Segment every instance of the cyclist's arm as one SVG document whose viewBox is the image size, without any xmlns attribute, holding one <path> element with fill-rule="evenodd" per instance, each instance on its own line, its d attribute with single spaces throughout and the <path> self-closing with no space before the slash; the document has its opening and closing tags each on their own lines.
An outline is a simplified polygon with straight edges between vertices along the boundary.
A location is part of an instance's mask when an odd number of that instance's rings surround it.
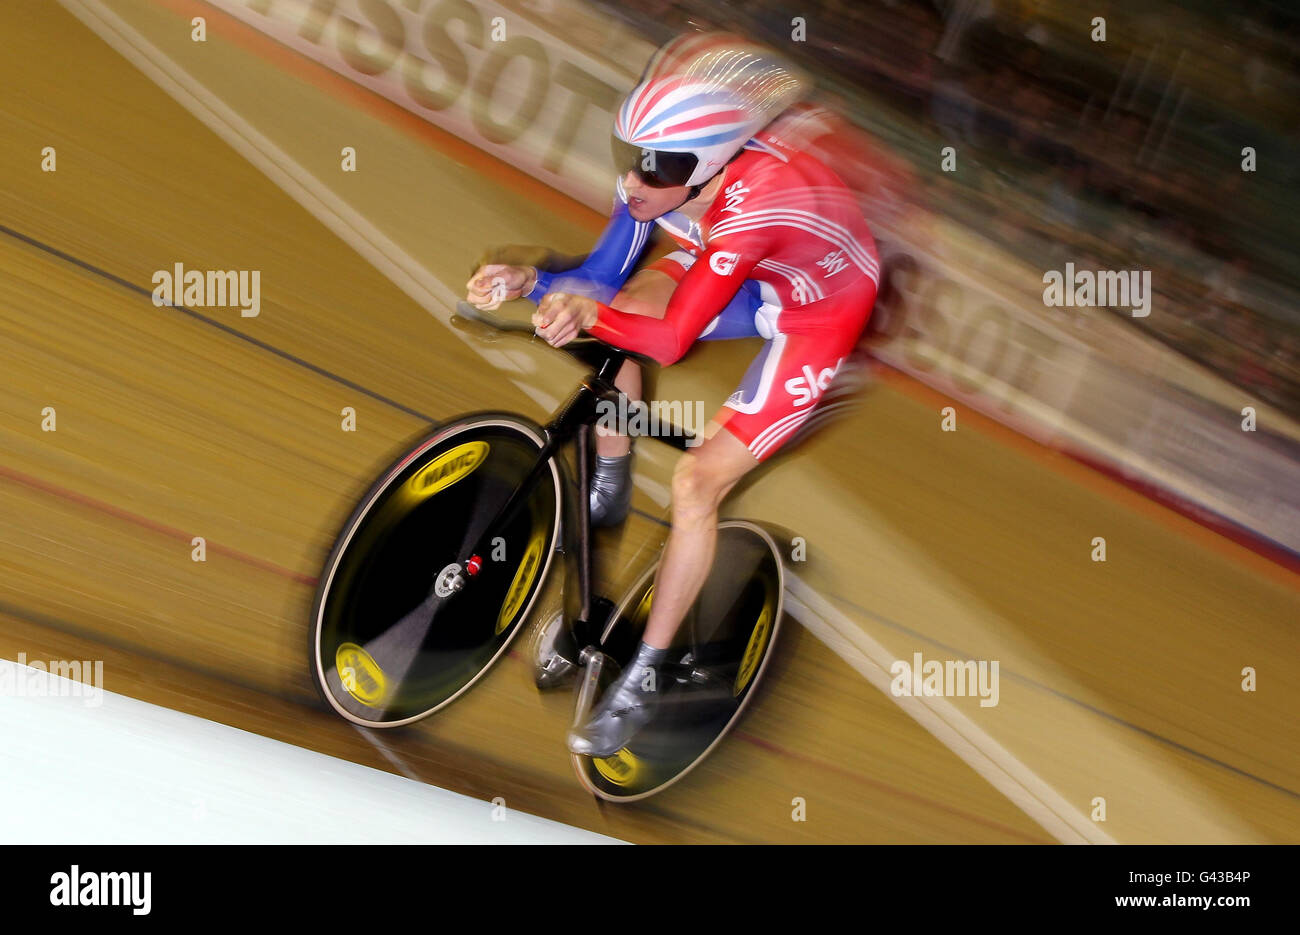
<svg viewBox="0 0 1300 935">
<path fill-rule="evenodd" d="M 733 300 L 749 273 L 765 254 L 763 247 L 752 238 L 729 237 L 726 244 L 715 244 L 692 265 L 673 292 L 662 319 L 622 312 L 605 304 L 597 303 L 597 321 L 588 331 L 592 336 L 618 347 L 647 355 L 666 365 L 678 361 L 700 336 L 705 327 Z"/>
<path fill-rule="evenodd" d="M 616 202 L 610 220 L 595 247 L 582 263 L 574 269 L 556 273 L 538 269 L 536 282 L 533 288 L 525 297 L 537 303 L 547 292 L 558 291 L 588 296 L 601 302 L 608 302 L 614 297 L 631 274 L 646 245 L 652 226 L 652 222 L 638 222 L 630 216 L 626 203 L 620 197 Z"/>
</svg>

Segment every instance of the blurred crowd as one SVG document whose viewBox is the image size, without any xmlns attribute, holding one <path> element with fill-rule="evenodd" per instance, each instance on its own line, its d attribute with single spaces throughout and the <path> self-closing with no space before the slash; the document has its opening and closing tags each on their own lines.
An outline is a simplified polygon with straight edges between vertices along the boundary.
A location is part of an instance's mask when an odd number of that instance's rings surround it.
<svg viewBox="0 0 1300 935">
<path fill-rule="evenodd" d="M 1150 317 L 1134 323 L 1246 389 L 1294 414 L 1300 414 L 1300 82 L 1300 8 L 1276 0 L 1237 0 L 1232 4 L 1150 1 L 1090 3 L 1086 11 L 1068 0 L 641 0 L 635 6 L 592 0 L 658 42 L 694 25 L 742 32 L 780 47 L 799 59 L 848 116 L 912 161 L 925 200 L 1036 268 L 1150 269 L 1156 297 Z M 943 173 L 939 153 L 944 146 L 955 147 L 960 171 Z M 1105 16 L 1105 41 L 1099 41 L 1093 16 Z"/>
</svg>

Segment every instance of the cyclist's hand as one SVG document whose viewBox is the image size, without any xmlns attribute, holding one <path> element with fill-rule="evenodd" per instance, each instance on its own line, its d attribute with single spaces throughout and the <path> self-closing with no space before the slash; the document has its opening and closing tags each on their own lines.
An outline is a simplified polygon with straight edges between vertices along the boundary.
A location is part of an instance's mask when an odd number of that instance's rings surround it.
<svg viewBox="0 0 1300 935">
<path fill-rule="evenodd" d="M 554 347 L 560 347 L 577 337 L 581 331 L 589 329 L 596 324 L 598 312 L 597 303 L 592 299 L 582 296 L 564 293 L 548 293 L 542 300 L 532 318 L 538 334 Z"/>
<path fill-rule="evenodd" d="M 535 282 L 534 271 L 528 267 L 499 264 L 488 264 L 479 267 L 466 284 L 466 298 L 471 305 L 484 310 L 494 310 L 504 301 L 519 298 L 529 284 Z"/>
</svg>

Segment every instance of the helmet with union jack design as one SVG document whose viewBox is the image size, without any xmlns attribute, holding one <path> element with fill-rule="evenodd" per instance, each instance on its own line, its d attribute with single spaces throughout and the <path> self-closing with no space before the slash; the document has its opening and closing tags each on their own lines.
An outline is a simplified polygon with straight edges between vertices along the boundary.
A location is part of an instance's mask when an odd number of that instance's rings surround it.
<svg viewBox="0 0 1300 935">
<path fill-rule="evenodd" d="M 615 166 L 619 173 L 634 172 L 647 184 L 655 187 L 688 186 L 698 189 L 734 158 L 757 132 L 803 95 L 809 85 L 804 75 L 769 49 L 742 38 L 724 33 L 692 33 L 669 42 L 654 55 L 636 87 L 623 102 L 615 119 L 612 144 Z"/>
</svg>

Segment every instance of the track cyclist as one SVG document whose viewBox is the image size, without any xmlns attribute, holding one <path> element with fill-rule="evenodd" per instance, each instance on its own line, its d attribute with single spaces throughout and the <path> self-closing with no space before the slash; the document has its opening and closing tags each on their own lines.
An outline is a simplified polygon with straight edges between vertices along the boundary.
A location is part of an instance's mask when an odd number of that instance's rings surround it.
<svg viewBox="0 0 1300 935">
<path fill-rule="evenodd" d="M 668 661 L 676 630 L 701 589 L 714 559 L 719 504 L 738 481 L 784 445 L 815 411 L 831 381 L 861 336 L 875 300 L 880 270 L 873 237 L 849 189 L 822 163 L 763 130 L 806 91 L 806 80 L 768 50 L 731 35 L 699 33 L 678 38 L 659 50 L 617 114 L 612 143 L 619 180 L 612 218 L 593 250 L 577 267 L 560 273 L 501 263 L 481 265 L 467 284 L 467 301 L 484 309 L 521 296 L 538 303 L 532 319 L 539 335 L 558 348 L 582 333 L 672 365 L 698 340 L 761 336 L 766 341 L 734 392 L 703 432 L 704 441 L 680 457 L 673 472 L 671 522 L 644 636 L 633 658 L 567 743 L 574 754 L 611 756 L 654 717 L 657 703 L 655 667 Z M 598 431 L 590 502 L 593 524 L 621 523 L 630 505 L 631 439 Z M 675 241 L 679 249 L 633 274 L 655 224 Z M 641 398 L 641 370 L 629 360 L 615 382 L 630 399 Z"/>
</svg>

